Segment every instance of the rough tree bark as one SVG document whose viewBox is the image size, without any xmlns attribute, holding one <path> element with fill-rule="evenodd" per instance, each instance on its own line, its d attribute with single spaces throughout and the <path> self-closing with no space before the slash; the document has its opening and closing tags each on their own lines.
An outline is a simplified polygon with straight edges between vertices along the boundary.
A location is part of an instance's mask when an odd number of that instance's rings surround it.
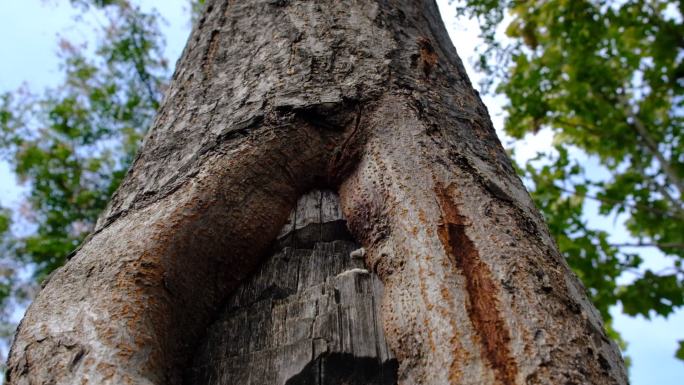
<svg viewBox="0 0 684 385">
<path fill-rule="evenodd" d="M 619 349 L 605 335 L 600 318 L 561 256 L 496 137 L 484 105 L 473 88 L 445 31 L 434 0 L 244 0 L 209 0 L 178 64 L 170 89 L 140 153 L 93 234 L 43 289 L 20 324 L 9 361 L 8 384 L 179 384 L 210 324 L 221 317 L 226 300 L 267 255 L 298 198 L 314 187 L 337 190 L 351 235 L 365 248 L 365 266 L 384 283 L 381 316 L 388 345 L 398 361 L 399 384 L 627 384 Z"/>
</svg>

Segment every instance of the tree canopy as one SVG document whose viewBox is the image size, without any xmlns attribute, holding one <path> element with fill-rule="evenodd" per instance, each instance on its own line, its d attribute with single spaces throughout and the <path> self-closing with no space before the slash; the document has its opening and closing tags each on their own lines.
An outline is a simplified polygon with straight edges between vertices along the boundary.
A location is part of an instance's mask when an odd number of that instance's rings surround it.
<svg viewBox="0 0 684 385">
<path fill-rule="evenodd" d="M 478 69 L 487 74 L 483 90 L 507 96 L 505 131 L 517 139 L 546 129 L 554 131 L 554 149 L 518 166 L 563 253 L 588 290 L 614 337 L 620 337 L 610 326 L 610 309 L 619 303 L 627 315 L 667 316 L 684 304 L 684 204 L 684 145 L 682 141 L 684 70 L 683 3 L 652 0 L 602 1 L 570 0 L 524 1 L 463 0 L 455 2 L 461 15 L 479 19 L 485 44 L 478 59 Z M 108 21 L 98 30 L 95 50 L 62 39 L 58 46 L 65 80 L 59 86 L 40 93 L 24 88 L 0 95 L 0 154 L 28 191 L 23 207 L 0 209 L 0 244 L 2 248 L 0 294 L 4 337 L 9 337 L 14 329 L 10 317 L 17 307 L 24 307 L 38 283 L 64 262 L 91 230 L 98 215 L 125 174 L 151 121 L 170 75 L 168 63 L 163 54 L 164 38 L 160 29 L 161 15 L 145 11 L 130 0 L 71 0 L 72 4 L 85 12 L 96 8 Z M 598 203 L 599 215 L 623 222 L 635 242 L 616 244 L 608 231 L 596 227 L 585 213 L 590 202 Z M 646 247 L 657 248 L 671 264 L 658 272 L 643 268 Z M 203 1 L 190 1 L 191 10 L 197 11 Z M 677 356 L 684 359 L 683 342 Z"/>
</svg>

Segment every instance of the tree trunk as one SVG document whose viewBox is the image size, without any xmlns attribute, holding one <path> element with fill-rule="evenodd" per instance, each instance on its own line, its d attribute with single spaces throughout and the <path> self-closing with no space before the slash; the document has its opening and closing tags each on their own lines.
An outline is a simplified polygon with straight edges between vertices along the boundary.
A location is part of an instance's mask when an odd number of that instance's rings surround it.
<svg viewBox="0 0 684 385">
<path fill-rule="evenodd" d="M 317 187 L 337 190 L 353 239 L 365 248 L 365 266 L 385 284 L 380 312 L 385 339 L 398 363 L 397 380 L 402 384 L 627 384 L 625 370 L 617 346 L 606 337 L 601 319 L 557 250 L 540 215 L 514 171 L 446 33 L 433 0 L 353 0 L 349 1 L 261 0 L 209 0 L 177 66 L 172 85 L 137 159 L 94 231 L 64 267 L 56 272 L 27 312 L 12 347 L 7 377 L 10 384 L 180 384 L 189 369 L 208 365 L 191 361 L 211 340 L 211 324 L 226 317 L 226 305 L 254 280 L 246 279 L 274 249 L 274 242 L 300 196 Z M 229 373 L 225 383 L 240 382 Z M 358 324 L 348 330 L 368 331 Z"/>
</svg>

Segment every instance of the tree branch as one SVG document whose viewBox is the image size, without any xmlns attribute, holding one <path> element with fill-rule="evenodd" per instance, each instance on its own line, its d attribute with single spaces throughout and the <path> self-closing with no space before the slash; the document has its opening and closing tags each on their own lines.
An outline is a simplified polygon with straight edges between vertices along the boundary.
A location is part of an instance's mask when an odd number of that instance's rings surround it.
<svg viewBox="0 0 684 385">
<path fill-rule="evenodd" d="M 621 102 L 622 106 L 629 118 L 633 120 L 633 124 L 629 124 L 643 140 L 644 145 L 658 161 L 661 165 L 662 169 L 666 176 L 677 189 L 679 191 L 680 197 L 684 196 L 684 182 L 677 174 L 670 163 L 658 148 L 658 146 L 654 139 L 651 137 L 647 129 L 643 123 L 638 117 L 624 97 L 621 97 Z"/>
<path fill-rule="evenodd" d="M 134 18 L 132 21 L 131 44 L 132 44 L 136 54 L 133 58 L 134 63 L 134 67 L 143 85 L 144 85 L 150 99 L 155 109 L 158 108 L 159 102 L 151 84 L 150 83 L 150 78 L 149 74 L 146 70 L 146 67 L 144 61 L 144 50 L 138 43 L 138 37 L 140 32 L 137 22 Z"/>
<path fill-rule="evenodd" d="M 610 244 L 610 246 L 617 247 L 655 247 L 663 249 L 684 249 L 684 243 L 668 242 L 670 243 L 646 242 L 639 242 L 635 243 L 622 243 Z"/>
<path fill-rule="evenodd" d="M 651 207 L 636 203 L 630 203 L 622 201 L 597 196 L 585 193 L 580 193 L 575 190 L 565 188 L 557 185 L 553 185 L 558 189 L 571 194 L 577 196 L 588 198 L 596 201 L 613 204 L 618 204 L 623 205 L 632 209 L 648 211 L 656 214 L 668 216 L 674 218 L 684 218 L 684 216 L 677 213 L 672 213 L 672 212 Z"/>
<path fill-rule="evenodd" d="M 681 205 L 681 201 L 676 200 L 667 190 L 665 187 L 658 183 L 653 178 L 653 184 L 656 190 L 662 194 L 666 200 L 668 200 L 677 211 L 680 215 L 684 214 L 684 210 Z"/>
</svg>

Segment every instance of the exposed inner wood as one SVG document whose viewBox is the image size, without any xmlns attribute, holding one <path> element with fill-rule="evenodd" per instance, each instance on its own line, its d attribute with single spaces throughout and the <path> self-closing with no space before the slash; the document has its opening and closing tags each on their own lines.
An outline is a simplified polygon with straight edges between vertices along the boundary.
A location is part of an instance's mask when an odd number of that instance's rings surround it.
<svg viewBox="0 0 684 385">
<path fill-rule="evenodd" d="M 222 385 L 226 384 L 283 385 L 365 384 L 392 385 L 397 383 L 397 363 L 386 343 L 380 316 L 383 285 L 377 275 L 365 269 L 362 250 L 349 233 L 339 205 L 339 197 L 332 191 L 314 190 L 301 197 L 277 240 L 272 253 L 252 276 L 242 283 L 230 297 L 201 343 L 192 366 L 186 374 L 186 383 L 196 385 Z"/>
</svg>

